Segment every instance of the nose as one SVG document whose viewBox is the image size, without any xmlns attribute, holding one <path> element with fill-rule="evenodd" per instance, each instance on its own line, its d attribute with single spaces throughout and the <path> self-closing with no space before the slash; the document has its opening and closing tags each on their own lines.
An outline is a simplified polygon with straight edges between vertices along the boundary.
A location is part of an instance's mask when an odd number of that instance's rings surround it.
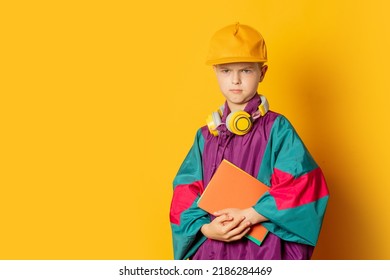
<svg viewBox="0 0 390 280">
<path fill-rule="evenodd" d="M 233 72 L 232 77 L 232 84 L 237 85 L 241 84 L 241 80 L 240 76 L 238 72 Z"/>
</svg>

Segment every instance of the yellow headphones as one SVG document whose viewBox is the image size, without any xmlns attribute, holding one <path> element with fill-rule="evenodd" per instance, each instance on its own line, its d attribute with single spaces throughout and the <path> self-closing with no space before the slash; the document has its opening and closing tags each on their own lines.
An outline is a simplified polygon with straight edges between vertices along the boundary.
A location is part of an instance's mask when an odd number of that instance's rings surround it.
<svg viewBox="0 0 390 280">
<path fill-rule="evenodd" d="M 259 106 L 257 111 L 252 115 L 251 115 L 245 111 L 240 110 L 232 112 L 227 116 L 225 125 L 229 131 L 237 135 L 244 135 L 249 132 L 252 126 L 254 120 L 260 117 L 265 115 L 269 109 L 269 105 L 267 100 L 264 95 L 260 95 L 261 103 Z M 216 136 L 220 135 L 217 129 L 222 123 L 221 119 L 224 111 L 224 106 L 221 106 L 217 112 L 212 112 L 212 114 L 207 117 L 206 122 L 209 130 L 212 135 Z"/>
</svg>

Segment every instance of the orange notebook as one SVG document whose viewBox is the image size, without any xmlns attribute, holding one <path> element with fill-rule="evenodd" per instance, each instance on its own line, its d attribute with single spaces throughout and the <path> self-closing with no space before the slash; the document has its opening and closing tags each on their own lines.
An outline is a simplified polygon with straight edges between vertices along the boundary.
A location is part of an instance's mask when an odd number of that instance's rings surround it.
<svg viewBox="0 0 390 280">
<path fill-rule="evenodd" d="M 224 159 L 216 171 L 199 200 L 198 201 L 198 206 L 209 213 L 210 213 L 227 208 L 238 208 L 243 209 L 253 206 L 266 191 L 270 188 L 252 176 L 228 161 Z M 268 232 L 266 228 L 260 224 L 254 225 L 246 237 L 258 245 L 260 245 Z"/>
</svg>

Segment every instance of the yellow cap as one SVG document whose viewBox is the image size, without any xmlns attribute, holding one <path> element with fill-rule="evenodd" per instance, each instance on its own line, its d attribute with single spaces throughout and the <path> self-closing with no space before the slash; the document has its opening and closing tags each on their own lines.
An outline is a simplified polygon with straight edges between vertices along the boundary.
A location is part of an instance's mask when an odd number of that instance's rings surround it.
<svg viewBox="0 0 390 280">
<path fill-rule="evenodd" d="M 260 33 L 251 27 L 246 25 L 241 25 L 239 22 L 225 27 L 216 32 L 211 39 L 208 57 L 205 64 L 212 65 L 239 62 L 267 62 L 267 53 L 265 41 Z"/>
</svg>

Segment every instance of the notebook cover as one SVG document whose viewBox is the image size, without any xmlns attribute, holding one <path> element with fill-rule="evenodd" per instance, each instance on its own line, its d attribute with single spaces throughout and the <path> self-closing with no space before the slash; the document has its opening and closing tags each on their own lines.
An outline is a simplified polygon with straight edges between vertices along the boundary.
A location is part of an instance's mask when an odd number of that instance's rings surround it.
<svg viewBox="0 0 390 280">
<path fill-rule="evenodd" d="M 259 198 L 270 188 L 252 176 L 228 161 L 224 159 L 221 163 L 198 201 L 198 206 L 204 210 L 211 214 L 216 211 L 228 208 L 238 208 L 242 209 L 250 207 L 256 204 Z M 254 225 L 246 237 L 258 245 L 260 245 L 268 232 L 266 228 L 260 224 Z"/>
</svg>

